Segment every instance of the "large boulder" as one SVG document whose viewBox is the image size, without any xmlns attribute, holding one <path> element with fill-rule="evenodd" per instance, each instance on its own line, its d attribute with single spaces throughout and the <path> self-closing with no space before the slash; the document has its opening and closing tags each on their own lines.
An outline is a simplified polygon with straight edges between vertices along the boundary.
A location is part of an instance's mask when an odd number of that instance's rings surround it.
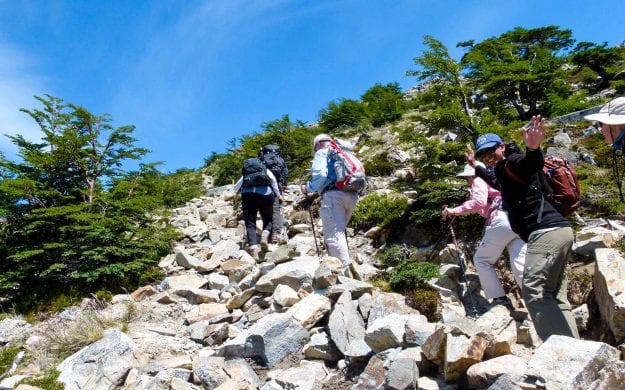
<svg viewBox="0 0 625 390">
<path fill-rule="evenodd" d="M 625 376 L 615 378 L 611 376 L 604 377 L 605 381 L 617 382 L 615 387 L 605 387 L 597 386 L 600 382 L 603 370 L 609 366 L 615 366 L 618 375 L 618 366 L 614 363 L 619 361 L 620 353 L 617 349 L 605 343 L 581 340 L 565 336 L 555 335 L 550 337 L 539 347 L 535 351 L 528 365 L 528 371 L 545 379 L 547 389 L 554 389 L 625 388 Z"/>
<path fill-rule="evenodd" d="M 58 381 L 63 383 L 66 390 L 92 389 L 97 390 L 112 390 L 122 385 L 130 369 L 139 364 L 134 354 L 134 342 L 118 329 L 110 329 L 104 332 L 104 337 L 72 355 L 59 364 L 56 369 L 60 372 Z"/>
<path fill-rule="evenodd" d="M 218 355 L 228 358 L 238 358 L 253 357 L 257 358 L 268 367 L 272 367 L 287 356 L 299 350 L 310 339 L 307 330 L 296 320 L 288 314 L 282 313 L 265 316 L 257 321 L 252 327 L 241 332 L 238 336 L 222 345 L 218 351 Z"/>
<path fill-rule="evenodd" d="M 617 342 L 622 342 L 625 338 L 625 280 L 622 275 L 625 275 L 625 259 L 616 249 L 597 249 L 595 252 L 596 259 L 595 272 L 593 280 L 594 293 L 598 304 L 602 319 L 606 322 L 613 333 Z"/>
</svg>

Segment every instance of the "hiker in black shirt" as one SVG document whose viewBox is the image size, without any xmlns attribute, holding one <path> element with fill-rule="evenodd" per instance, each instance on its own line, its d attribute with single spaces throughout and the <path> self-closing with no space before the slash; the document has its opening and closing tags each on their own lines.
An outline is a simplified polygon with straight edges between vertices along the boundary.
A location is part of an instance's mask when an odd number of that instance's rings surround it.
<svg viewBox="0 0 625 390">
<path fill-rule="evenodd" d="M 578 332 L 567 297 L 567 280 L 565 274 L 565 269 L 571 254 L 573 239 L 573 232 L 567 220 L 543 196 L 542 172 L 544 157 L 540 147 L 545 134 L 543 118 L 533 117 L 529 127 L 522 129 L 526 152 L 515 151 L 511 153 L 506 153 L 506 145 L 496 134 L 486 134 L 479 137 L 476 142 L 476 153 L 468 144 L 467 161 L 471 166 L 475 166 L 475 156 L 481 158 L 484 163 L 495 169 L 493 173 L 482 167 L 476 167 L 476 174 L 501 192 L 505 208 L 508 212 L 511 227 L 522 239 L 528 243 L 523 280 L 522 295 L 539 337 L 543 340 L 554 334 L 579 338 Z"/>
</svg>

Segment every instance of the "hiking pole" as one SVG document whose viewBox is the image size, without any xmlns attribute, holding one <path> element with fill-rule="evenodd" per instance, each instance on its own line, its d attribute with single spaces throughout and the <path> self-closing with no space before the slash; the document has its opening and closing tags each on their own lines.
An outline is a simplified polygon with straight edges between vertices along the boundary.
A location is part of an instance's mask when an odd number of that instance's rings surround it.
<svg viewBox="0 0 625 390">
<path fill-rule="evenodd" d="M 308 208 L 311 224 L 311 226 L 315 243 L 317 255 L 320 257 L 321 257 L 320 251 L 317 240 L 314 225 L 314 221 L 312 211 L 312 207 L 308 206 L 310 207 Z"/>
<path fill-rule="evenodd" d="M 449 227 L 455 247 L 457 254 L 459 264 L 461 268 L 462 273 L 464 277 L 465 285 L 470 299 L 471 305 L 473 309 L 473 316 L 477 316 L 478 314 L 468 281 L 466 274 L 466 271 L 464 265 L 464 261 L 462 260 L 459 247 L 453 226 L 455 216 L 450 223 Z"/>
</svg>

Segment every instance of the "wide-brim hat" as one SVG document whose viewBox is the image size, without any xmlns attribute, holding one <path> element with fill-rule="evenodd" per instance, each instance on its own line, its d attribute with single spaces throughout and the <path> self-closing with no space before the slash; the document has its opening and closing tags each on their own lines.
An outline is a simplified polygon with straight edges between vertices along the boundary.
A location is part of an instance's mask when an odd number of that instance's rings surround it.
<svg viewBox="0 0 625 390">
<path fill-rule="evenodd" d="M 604 124 L 613 125 L 625 124 L 625 97 L 619 97 L 612 100 L 606 104 L 600 109 L 598 113 L 584 116 L 585 119 L 591 121 L 596 121 L 600 122 Z"/>
<path fill-rule="evenodd" d="M 324 133 L 317 135 L 313 140 L 313 147 L 315 147 L 321 142 L 330 141 L 333 139 L 327 134 L 322 134 Z"/>
<path fill-rule="evenodd" d="M 464 167 L 463 171 L 456 175 L 456 176 L 461 177 L 468 177 L 475 176 L 475 168 L 471 166 L 467 163 Z M 475 164 L 477 166 L 485 167 L 485 166 L 482 162 L 476 161 Z"/>
</svg>

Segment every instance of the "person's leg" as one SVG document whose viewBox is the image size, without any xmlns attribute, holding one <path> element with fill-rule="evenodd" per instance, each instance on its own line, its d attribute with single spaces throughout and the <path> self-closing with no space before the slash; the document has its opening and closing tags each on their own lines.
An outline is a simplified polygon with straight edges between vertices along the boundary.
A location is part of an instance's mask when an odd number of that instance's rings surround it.
<svg viewBox="0 0 625 390">
<path fill-rule="evenodd" d="M 282 218 L 281 207 L 280 203 L 279 198 L 274 196 L 274 199 L 272 211 L 273 212 L 272 217 L 272 228 L 271 241 L 277 241 L 280 236 L 282 232 L 283 224 L 284 223 Z"/>
<path fill-rule="evenodd" d="M 503 222 L 502 215 L 506 218 L 504 213 L 499 212 L 486 227 L 484 235 L 474 255 L 474 264 L 476 268 L 481 285 L 487 299 L 492 299 L 506 296 L 505 292 L 499 279 L 494 269 L 494 265 L 501 255 L 508 241 L 503 241 L 507 233 Z"/>
<path fill-rule="evenodd" d="M 260 213 L 263 224 L 263 230 L 262 234 L 263 240 L 264 245 L 266 245 L 266 241 L 268 241 L 272 227 L 272 222 L 273 210 L 274 200 L 273 202 L 274 195 L 260 195 L 258 200 Z"/>
<path fill-rule="evenodd" d="M 508 216 L 506 212 L 501 210 L 497 213 L 506 219 L 502 219 L 502 224 L 508 233 L 503 238 L 507 245 L 510 267 L 515 281 L 519 287 L 521 287 L 525 265 L 525 258 L 527 249 L 527 245 L 517 234 L 513 232 L 509 224 Z"/>
<path fill-rule="evenodd" d="M 510 241 L 507 246 L 509 256 L 509 260 L 511 268 L 512 273 L 516 283 L 521 288 L 522 286 L 524 269 L 525 267 L 525 260 L 527 249 L 527 244 L 515 234 L 512 232 L 514 234 L 515 238 Z"/>
<path fill-rule="evenodd" d="M 247 238 L 248 244 L 250 247 L 258 244 L 258 241 L 256 231 L 256 222 L 258 207 L 257 200 L 256 198 L 257 194 L 253 193 L 241 193 L 243 217 L 245 224 Z"/>
<path fill-rule="evenodd" d="M 566 297 L 566 285 L 565 270 L 572 245 L 573 237 L 572 228 L 564 227 L 531 235 L 528 242 L 522 290 L 522 294 L 539 337 L 543 340 L 554 334 L 580 338 L 571 312 L 569 303 Z"/>
<path fill-rule="evenodd" d="M 346 212 L 343 206 L 342 198 L 344 193 L 340 191 L 328 191 L 322 195 L 320 214 L 323 224 L 323 234 L 326 247 L 330 256 L 339 258 L 346 268 L 351 262 L 348 250 L 345 234 L 345 230 L 347 222 L 346 217 Z"/>
</svg>

